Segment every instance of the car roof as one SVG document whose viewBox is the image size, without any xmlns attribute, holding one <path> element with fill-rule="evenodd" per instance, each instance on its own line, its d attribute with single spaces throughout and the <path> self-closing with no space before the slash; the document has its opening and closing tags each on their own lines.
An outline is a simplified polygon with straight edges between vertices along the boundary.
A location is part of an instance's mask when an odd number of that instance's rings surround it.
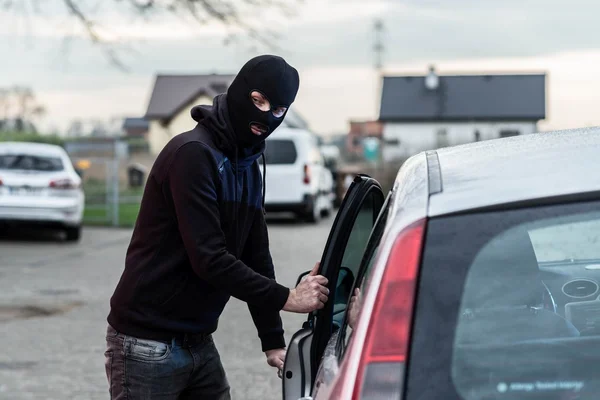
<svg viewBox="0 0 600 400">
<path fill-rule="evenodd" d="M 538 133 L 474 143 L 441 149 L 427 153 L 427 157 L 420 158 L 428 164 L 429 201 L 427 214 L 431 217 L 494 207 L 578 194 L 600 192 L 600 181 L 596 175 L 600 168 L 600 127 L 579 129 Z"/>
<path fill-rule="evenodd" d="M 0 142 L 0 153 L 15 152 L 25 152 L 29 154 L 33 154 L 53 156 L 63 156 L 66 154 L 62 147 L 57 145 L 41 143 L 23 142 Z"/>
</svg>

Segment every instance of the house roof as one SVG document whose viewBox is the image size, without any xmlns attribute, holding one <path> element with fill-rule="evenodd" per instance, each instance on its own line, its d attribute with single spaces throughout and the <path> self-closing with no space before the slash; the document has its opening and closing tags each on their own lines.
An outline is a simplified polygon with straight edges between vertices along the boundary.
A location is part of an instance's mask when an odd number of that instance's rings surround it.
<svg viewBox="0 0 600 400">
<path fill-rule="evenodd" d="M 225 93 L 228 87 L 234 79 L 235 75 L 231 75 L 211 74 L 212 75 L 157 75 L 151 97 L 145 117 L 146 120 L 157 119 L 170 119 L 202 94 L 213 97 L 221 93 Z M 309 126 L 306 120 L 292 107 L 288 112 L 284 120 L 284 125 L 293 128 L 304 129 L 308 130 Z"/>
<path fill-rule="evenodd" d="M 211 75 L 157 75 L 145 118 L 150 119 L 170 119 L 199 96 L 203 94 L 213 97 L 220 93 L 224 93 L 235 76 L 231 75 L 209 74 Z"/>
<path fill-rule="evenodd" d="M 425 85 L 425 76 L 392 76 L 384 77 L 379 120 L 384 122 L 401 121 L 411 122 L 443 120 L 448 121 L 499 120 L 525 120 L 537 121 L 545 118 L 546 101 L 545 74 L 531 74 L 527 75 L 440 75 L 438 89 L 427 89 Z"/>
<path fill-rule="evenodd" d="M 123 125 L 123 129 L 148 129 L 149 127 L 149 123 L 147 119 L 141 118 L 140 118 L 129 117 L 124 119 Z"/>
</svg>

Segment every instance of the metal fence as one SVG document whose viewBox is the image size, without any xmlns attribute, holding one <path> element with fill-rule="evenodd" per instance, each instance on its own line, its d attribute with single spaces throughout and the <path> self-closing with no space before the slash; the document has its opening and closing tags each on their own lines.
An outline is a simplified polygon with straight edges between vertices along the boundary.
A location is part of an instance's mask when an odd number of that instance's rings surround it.
<svg viewBox="0 0 600 400">
<path fill-rule="evenodd" d="M 132 185 L 128 170 L 128 166 L 122 159 L 102 157 L 71 157 L 74 166 L 80 170 L 85 197 L 84 225 L 132 226 L 135 222 L 141 200 L 143 185 Z"/>
</svg>

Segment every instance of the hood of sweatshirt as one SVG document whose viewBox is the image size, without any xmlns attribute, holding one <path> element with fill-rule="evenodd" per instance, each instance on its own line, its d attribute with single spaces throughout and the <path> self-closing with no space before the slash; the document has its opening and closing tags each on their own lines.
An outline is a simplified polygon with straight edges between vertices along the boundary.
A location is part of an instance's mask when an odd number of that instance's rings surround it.
<svg viewBox="0 0 600 400">
<path fill-rule="evenodd" d="M 191 115 L 194 120 L 206 127 L 209 132 L 215 136 L 215 141 L 216 145 L 240 171 L 252 165 L 263 153 L 265 148 L 265 142 L 263 141 L 252 147 L 243 147 L 234 131 L 230 120 L 227 103 L 226 94 L 220 94 L 215 97 L 212 106 L 206 105 L 200 105 L 196 106 L 191 109 Z"/>
</svg>

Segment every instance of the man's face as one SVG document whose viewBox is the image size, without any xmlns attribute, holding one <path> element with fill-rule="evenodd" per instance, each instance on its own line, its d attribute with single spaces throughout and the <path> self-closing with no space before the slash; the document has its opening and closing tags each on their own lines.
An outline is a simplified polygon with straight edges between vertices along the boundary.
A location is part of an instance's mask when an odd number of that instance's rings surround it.
<svg viewBox="0 0 600 400">
<path fill-rule="evenodd" d="M 299 85 L 299 79 L 298 72 L 281 58 L 276 56 L 260 56 L 249 61 L 240 71 L 229 88 L 227 94 L 227 99 L 229 115 L 240 146 L 245 147 L 252 147 L 264 141 L 282 122 L 297 93 Z"/>
<path fill-rule="evenodd" d="M 275 119 L 282 119 L 287 111 L 288 106 L 281 106 L 272 105 L 267 97 L 258 91 L 253 91 L 249 94 L 251 99 L 256 108 L 257 108 L 262 112 L 268 112 L 272 114 Z M 257 123 L 250 123 L 250 129 L 253 134 L 257 136 L 262 136 L 269 133 L 268 128 L 261 124 Z"/>
</svg>

